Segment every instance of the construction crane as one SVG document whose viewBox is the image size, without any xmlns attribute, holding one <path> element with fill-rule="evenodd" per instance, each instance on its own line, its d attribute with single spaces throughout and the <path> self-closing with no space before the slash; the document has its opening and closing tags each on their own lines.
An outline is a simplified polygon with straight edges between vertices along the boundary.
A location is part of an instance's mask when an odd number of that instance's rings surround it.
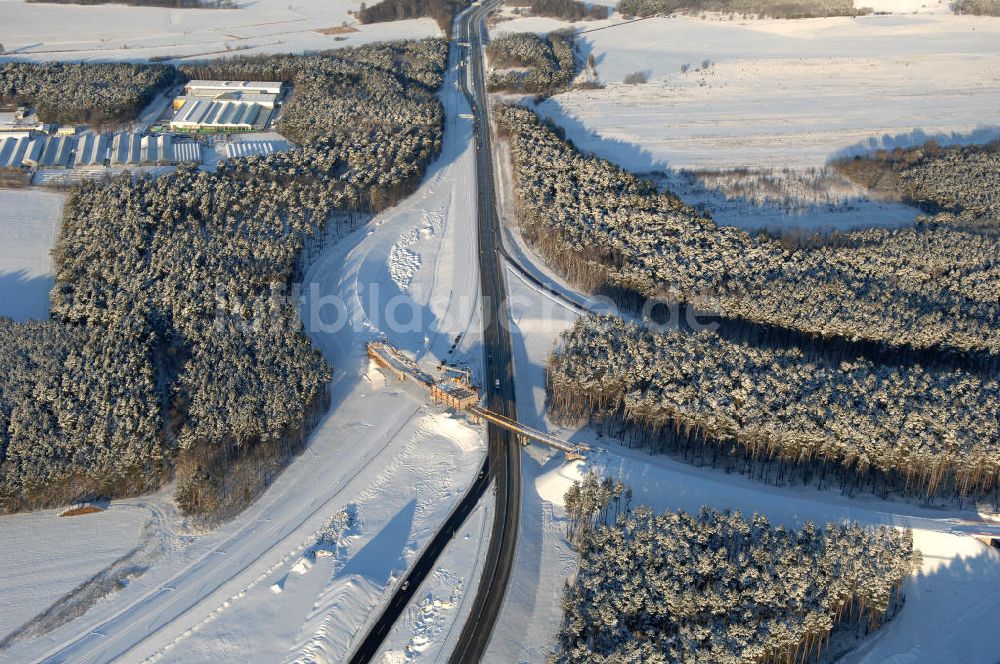
<svg viewBox="0 0 1000 664">
<path fill-rule="evenodd" d="M 586 444 L 571 443 L 478 405 L 480 394 L 471 386 L 471 372 L 468 368 L 452 367 L 442 363 L 437 367 L 440 372 L 461 375 L 462 379 L 437 380 L 422 370 L 399 350 L 384 342 L 372 341 L 367 344 L 368 356 L 380 366 L 392 373 L 400 381 L 411 380 L 425 387 L 434 401 L 468 413 L 475 421 L 488 420 L 518 435 L 523 445 L 532 440 L 564 452 L 568 460 L 582 460 L 590 449 Z"/>
<path fill-rule="evenodd" d="M 441 372 L 458 374 L 464 377 L 463 383 L 468 386 L 471 386 L 471 370 L 467 368 L 455 367 L 443 364 L 438 367 Z"/>
</svg>

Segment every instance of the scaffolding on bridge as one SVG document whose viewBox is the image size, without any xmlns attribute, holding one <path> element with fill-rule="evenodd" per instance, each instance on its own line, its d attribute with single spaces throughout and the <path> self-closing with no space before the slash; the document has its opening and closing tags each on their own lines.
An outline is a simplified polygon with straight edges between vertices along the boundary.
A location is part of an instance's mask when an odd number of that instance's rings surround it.
<svg viewBox="0 0 1000 664">
<path fill-rule="evenodd" d="M 437 379 L 422 369 L 400 351 L 387 343 L 379 341 L 368 342 L 367 354 L 376 364 L 392 373 L 397 379 L 404 382 L 410 380 L 424 387 L 433 401 L 444 404 L 469 414 L 474 421 L 486 420 L 515 433 L 523 445 L 532 440 L 563 452 L 571 459 L 582 459 L 590 449 L 587 445 L 571 443 L 478 405 L 481 398 L 479 392 L 472 386 L 468 371 L 449 370 L 463 374 L 464 380 L 449 378 Z"/>
</svg>

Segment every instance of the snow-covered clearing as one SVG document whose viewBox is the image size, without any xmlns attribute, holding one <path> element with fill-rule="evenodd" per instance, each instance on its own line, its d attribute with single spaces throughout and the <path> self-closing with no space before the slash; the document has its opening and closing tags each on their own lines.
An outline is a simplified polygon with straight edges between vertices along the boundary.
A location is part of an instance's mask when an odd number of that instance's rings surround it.
<svg viewBox="0 0 1000 664">
<path fill-rule="evenodd" d="M 352 500 L 350 507 L 359 522 L 337 555 L 313 544 L 294 548 L 278 563 L 219 604 L 212 613 L 162 650 L 164 661 L 202 662 L 301 659 L 337 662 L 347 658 L 352 641 L 402 574 L 446 517 L 467 476 L 467 465 L 475 465 L 482 448 L 478 431 L 447 413 L 419 413 L 408 421 L 398 435 L 406 443 Z"/>
<path fill-rule="evenodd" d="M 314 51 L 359 45 L 372 42 L 441 35 L 441 31 L 432 19 L 419 19 L 359 26 L 349 11 L 358 9 L 361 3 L 353 0 L 304 0 L 292 4 L 278 0 L 238 0 L 239 9 L 233 10 L 180 9 L 104 5 L 90 6 L 26 3 L 22 0 L 0 0 L 0 41 L 5 47 L 4 57 L 37 60 L 140 60 L 151 58 L 202 58 L 265 53 Z M 333 35 L 320 31 L 350 23 L 356 31 Z"/>
<path fill-rule="evenodd" d="M 539 105 L 540 112 L 559 121 L 577 145 L 639 172 L 672 168 L 805 168 L 822 166 L 829 157 L 880 147 L 908 146 L 933 138 L 961 142 L 983 140 L 998 136 L 996 111 L 1000 101 L 1000 18 L 922 14 L 800 20 L 701 19 L 690 17 L 658 18 L 579 35 L 581 57 L 594 56 L 599 80 L 608 86 L 601 90 L 580 90 L 559 95 Z M 504 22 L 496 30 L 540 29 L 536 19 L 524 19 L 537 23 Z M 646 74 L 650 81 L 642 85 L 623 85 L 624 76 L 636 71 Z"/>
<path fill-rule="evenodd" d="M 22 321 L 29 319 L 46 319 L 49 314 L 49 293 L 54 282 L 50 252 L 59 228 L 64 197 L 60 194 L 41 191 L 0 189 L 0 315 Z"/>
<path fill-rule="evenodd" d="M 407 611 L 397 622 L 383 644 L 383 661 L 389 664 L 395 661 L 417 663 L 445 661 L 458 638 L 471 610 L 488 544 L 493 514 L 493 504 L 488 493 L 471 514 L 441 555 L 435 570 L 423 583 Z"/>
<path fill-rule="evenodd" d="M 953 16 L 943 3 L 884 3 L 875 9 L 895 15 L 803 20 L 755 20 L 724 16 L 655 18 L 625 25 L 617 14 L 607 21 L 576 24 L 580 60 L 593 56 L 598 79 L 606 88 L 565 92 L 536 105 L 536 111 L 556 122 L 579 148 L 610 160 L 630 170 L 654 176 L 694 205 L 701 205 L 720 223 L 749 229 L 798 227 L 818 230 L 911 224 L 917 212 L 907 206 L 878 200 L 822 168 L 830 158 L 858 154 L 875 149 L 919 144 L 933 138 L 944 144 L 982 142 L 1000 137 L 1000 18 Z M 546 32 L 570 25 L 556 19 L 531 17 L 495 24 L 493 34 L 520 31 Z M 646 84 L 625 85 L 622 79 L 636 71 L 649 78 Z"/>
<path fill-rule="evenodd" d="M 18 662 L 48 657 L 72 662 L 135 661 L 160 654 L 162 661 L 188 661 L 194 657 L 219 661 L 246 661 L 264 653 L 281 660 L 308 651 L 315 661 L 341 661 L 356 631 L 375 616 L 392 589 L 392 573 L 406 568 L 475 479 L 485 452 L 482 429 L 449 415 L 440 407 L 425 404 L 423 395 L 372 370 L 364 348 L 368 338 L 381 335 L 433 368 L 440 357 L 480 367 L 481 330 L 478 272 L 466 256 L 475 242 L 475 167 L 468 105 L 458 88 L 452 61 L 441 96 L 448 118 L 443 149 L 417 193 L 336 243 L 322 247 L 304 276 L 302 316 L 308 332 L 337 370 L 331 388 L 332 408 L 311 436 L 309 446 L 244 513 L 211 533 L 185 536 L 158 564 L 75 620 L 32 641 L 18 643 L 0 656 Z M 390 278 L 390 250 L 403 237 L 423 227 L 429 215 L 437 215 L 436 231 L 408 245 L 421 259 L 405 294 Z M 354 505 L 361 525 L 345 543 L 343 555 L 320 556 L 316 544 L 333 515 Z M 53 547 L 49 554 L 60 568 L 75 564 Z M 0 588 L 7 589 L 6 570 L 0 571 Z"/>
<path fill-rule="evenodd" d="M 633 505 L 647 504 L 657 509 L 697 511 L 703 505 L 765 514 L 772 522 L 796 527 L 809 520 L 821 524 L 849 519 L 868 523 L 913 527 L 916 546 L 927 553 L 923 568 L 911 581 L 907 604 L 898 619 L 847 659 L 853 663 L 897 662 L 918 663 L 958 662 L 995 664 L 1000 636 L 985 626 L 1000 609 L 1000 551 L 988 548 L 967 535 L 976 532 L 1000 532 L 1000 527 L 981 521 L 974 510 L 935 510 L 904 502 L 886 502 L 867 495 L 849 499 L 834 491 L 819 491 L 810 487 L 776 487 L 707 468 L 696 467 L 666 456 L 652 456 L 643 449 L 629 449 L 587 427 L 580 429 L 554 426 L 545 416 L 544 365 L 559 333 L 575 321 L 577 310 L 542 292 L 508 268 L 513 347 L 519 416 L 526 424 L 592 445 L 597 451 L 584 463 L 568 462 L 534 446 L 525 455 L 524 503 L 515 574 L 489 653 L 489 661 L 542 662 L 553 646 L 560 617 L 561 580 L 572 572 L 575 561 L 564 537 L 561 498 L 570 483 L 589 470 L 620 478 L 634 489 Z"/>
<path fill-rule="evenodd" d="M 816 230 L 846 230 L 879 226 L 903 226 L 912 224 L 920 210 L 905 204 L 873 198 L 867 190 L 827 168 L 804 170 L 784 169 L 777 171 L 759 169 L 682 171 L 671 170 L 651 175 L 652 179 L 682 198 L 686 203 L 706 209 L 717 224 L 736 226 L 749 230 L 764 229 L 779 231 L 792 227 Z"/>
<path fill-rule="evenodd" d="M 0 516 L 0 559 L 3 563 L 0 584 L 4 610 L 0 612 L 0 640 L 44 610 L 85 581 L 136 547 L 141 529 L 150 516 L 146 511 L 135 507 L 114 504 L 107 511 L 70 517 L 59 517 L 60 510 L 49 510 L 26 514 Z"/>
</svg>

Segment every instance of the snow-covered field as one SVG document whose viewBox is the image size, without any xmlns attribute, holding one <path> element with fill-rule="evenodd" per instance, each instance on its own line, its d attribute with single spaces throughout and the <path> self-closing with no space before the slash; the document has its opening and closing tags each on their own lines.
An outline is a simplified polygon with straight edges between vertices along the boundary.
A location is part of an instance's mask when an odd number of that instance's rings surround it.
<svg viewBox="0 0 1000 664">
<path fill-rule="evenodd" d="M 258 53 L 295 52 L 330 49 L 379 41 L 440 35 L 438 25 L 430 18 L 359 26 L 348 12 L 357 9 L 361 3 L 353 0 L 300 0 L 291 4 L 280 0 L 238 0 L 236 10 L 176 9 L 108 5 L 88 6 L 26 3 L 22 0 L 0 0 L 0 42 L 5 48 L 4 57 L 37 60 L 139 60 L 151 58 L 217 57 Z M 324 34 L 319 31 L 341 26 L 345 21 L 357 31 L 340 34 Z"/>
<path fill-rule="evenodd" d="M 46 510 L 29 514 L 10 515 L 0 518 L 0 560 L 2 564 L 0 590 L 4 609 L 0 613 L 0 640 L 36 616 L 79 585 L 136 547 L 141 529 L 150 516 L 144 510 L 126 506 L 114 505 L 105 512 L 69 517 L 58 517 L 59 511 Z"/>
<path fill-rule="evenodd" d="M 405 442 L 347 506 L 360 522 L 350 531 L 342 550 L 334 555 L 312 543 L 291 549 L 282 560 L 220 603 L 213 612 L 162 650 L 162 661 L 190 662 L 249 661 L 279 661 L 285 658 L 319 657 L 324 661 L 343 661 L 349 654 L 349 647 L 384 598 L 446 517 L 455 498 L 459 497 L 469 467 L 476 467 L 483 448 L 478 430 L 446 413 L 419 410 L 396 435 Z M 375 370 L 369 375 L 374 382 L 386 382 Z M 410 395 L 399 395 L 400 400 L 411 400 Z M 457 592 L 465 589 L 456 582 Z"/>
<path fill-rule="evenodd" d="M 934 13 L 786 21 L 683 17 L 657 18 L 579 35 L 580 57 L 594 56 L 599 80 L 608 86 L 600 90 L 580 90 L 555 96 L 538 107 L 543 114 L 557 120 L 579 146 L 640 172 L 670 168 L 819 167 L 830 157 L 878 147 L 908 146 L 932 138 L 964 142 L 986 140 L 1000 135 L 1000 19 Z M 498 23 L 494 33 L 527 30 L 545 31 L 567 24 L 551 19 L 530 18 Z M 621 82 L 631 72 L 643 72 L 650 81 L 642 85 L 626 85 Z"/>
<path fill-rule="evenodd" d="M 829 159 L 877 149 L 912 146 L 934 138 L 944 144 L 990 141 L 1000 136 L 1000 19 L 951 15 L 945 2 L 885 2 L 874 8 L 893 15 L 802 20 L 759 20 L 725 16 L 653 18 L 625 25 L 618 14 L 605 21 L 576 23 L 579 59 L 593 58 L 602 89 L 576 90 L 554 96 L 534 108 L 557 123 L 578 147 L 636 172 L 653 175 L 692 204 L 701 205 L 720 223 L 751 229 L 799 227 L 821 229 L 906 225 L 917 213 L 907 206 L 874 200 L 865 192 L 821 170 Z M 552 18 L 529 17 L 499 22 L 492 29 L 493 35 L 519 31 L 547 32 L 570 25 Z M 648 77 L 646 84 L 626 85 L 622 79 L 636 71 Z"/>
<path fill-rule="evenodd" d="M 49 313 L 49 295 L 53 282 L 52 265 L 50 251 L 57 234 L 62 214 L 64 195 L 44 191 L 0 189 L 0 315 L 21 321 L 47 318 Z"/>
</svg>

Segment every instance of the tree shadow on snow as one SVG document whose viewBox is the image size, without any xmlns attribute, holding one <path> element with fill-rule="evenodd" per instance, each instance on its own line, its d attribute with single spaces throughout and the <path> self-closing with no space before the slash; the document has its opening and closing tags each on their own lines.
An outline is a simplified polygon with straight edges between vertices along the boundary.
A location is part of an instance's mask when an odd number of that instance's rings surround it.
<svg viewBox="0 0 1000 664">
<path fill-rule="evenodd" d="M 0 317 L 8 317 L 21 322 L 31 319 L 44 320 L 49 318 L 50 299 L 49 295 L 54 284 L 54 277 L 49 275 L 44 276 L 28 277 L 25 269 L 14 272 L 0 272 Z"/>
<path fill-rule="evenodd" d="M 982 126 L 968 132 L 941 132 L 927 133 L 922 129 L 916 128 L 909 132 L 892 135 L 887 133 L 880 136 L 871 136 L 866 140 L 844 148 L 830 156 L 830 160 L 834 160 L 866 155 L 879 150 L 892 150 L 897 148 L 906 149 L 920 146 L 932 140 L 937 142 L 942 146 L 968 145 L 983 144 L 1000 139 L 1000 126 Z"/>
<path fill-rule="evenodd" d="M 404 554 L 406 546 L 410 539 L 416 507 L 416 498 L 409 501 L 365 546 L 355 553 L 339 571 L 336 577 L 360 576 L 380 585 L 385 583 L 390 573 L 394 570 L 407 569 L 407 564 Z"/>
<path fill-rule="evenodd" d="M 664 160 L 656 158 L 650 151 L 634 143 L 602 136 L 585 125 L 582 121 L 566 112 L 556 99 L 550 98 L 534 106 L 533 110 L 542 118 L 550 121 L 562 135 L 583 154 L 595 154 L 633 172 L 638 173 L 666 170 L 670 165 Z"/>
</svg>

